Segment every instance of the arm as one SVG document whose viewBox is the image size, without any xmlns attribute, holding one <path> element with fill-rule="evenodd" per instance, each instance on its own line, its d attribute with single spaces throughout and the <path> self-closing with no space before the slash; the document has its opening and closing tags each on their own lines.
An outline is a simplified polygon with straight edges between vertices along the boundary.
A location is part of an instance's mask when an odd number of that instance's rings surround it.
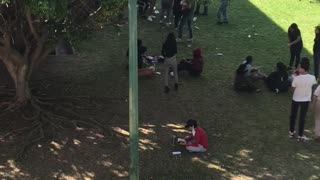
<svg viewBox="0 0 320 180">
<path fill-rule="evenodd" d="M 298 36 L 297 39 L 292 42 L 289 42 L 288 45 L 290 46 L 295 44 L 299 42 L 300 40 L 301 42 L 301 36 Z"/>
<path fill-rule="evenodd" d="M 314 111 L 316 107 L 317 97 L 318 96 L 314 95 L 313 96 L 311 104 L 311 110 L 313 110 Z"/>
<path fill-rule="evenodd" d="M 196 133 L 194 137 L 194 141 L 196 141 L 192 144 L 186 144 L 186 146 L 192 146 L 197 147 L 198 146 L 200 141 L 200 137 L 198 133 Z"/>
<path fill-rule="evenodd" d="M 165 57 L 165 48 L 163 43 L 161 54 L 163 54 L 161 55 Z"/>
</svg>

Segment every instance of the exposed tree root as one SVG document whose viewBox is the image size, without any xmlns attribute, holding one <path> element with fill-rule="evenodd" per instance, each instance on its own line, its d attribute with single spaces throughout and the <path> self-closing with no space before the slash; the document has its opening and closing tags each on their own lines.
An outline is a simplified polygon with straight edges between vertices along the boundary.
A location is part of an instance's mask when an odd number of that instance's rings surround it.
<svg viewBox="0 0 320 180">
<path fill-rule="evenodd" d="M 8 133 L 3 136 L 8 136 L 18 132 L 27 134 L 22 147 L 17 154 L 16 160 L 21 160 L 24 156 L 24 155 L 28 148 L 39 141 L 47 139 L 53 136 L 56 131 L 69 127 L 73 127 L 86 126 L 104 130 L 103 127 L 98 121 L 90 118 L 83 119 L 85 118 L 80 117 L 78 113 L 72 110 L 73 107 L 71 102 L 71 106 L 67 106 L 61 105 L 63 101 L 62 99 L 57 100 L 52 98 L 44 100 L 36 97 L 32 97 L 32 99 L 27 102 L 5 102 L 0 105 L 0 117 L 7 116 L 14 113 L 18 113 L 22 115 L 22 118 L 26 121 L 30 122 L 30 126 L 21 128 Z M 67 99 L 69 101 L 73 99 L 69 96 Z M 80 100 L 77 96 L 76 100 Z"/>
</svg>

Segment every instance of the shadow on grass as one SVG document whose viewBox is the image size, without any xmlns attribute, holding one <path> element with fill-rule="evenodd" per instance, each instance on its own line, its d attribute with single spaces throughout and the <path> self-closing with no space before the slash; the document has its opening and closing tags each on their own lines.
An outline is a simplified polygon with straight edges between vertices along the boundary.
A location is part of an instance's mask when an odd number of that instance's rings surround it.
<svg viewBox="0 0 320 180">
<path fill-rule="evenodd" d="M 320 171 L 319 147 L 313 143 L 298 143 L 294 140 L 287 140 L 288 113 L 290 95 L 276 95 L 265 92 L 258 94 L 236 94 L 231 87 L 233 73 L 243 57 L 250 54 L 257 59 L 255 63 L 262 66 L 265 71 L 271 71 L 276 62 L 282 61 L 287 65 L 289 58 L 289 51 L 286 46 L 287 34 L 273 22 L 248 1 L 233 1 L 230 10 L 230 24 L 226 26 L 215 26 L 213 16 L 198 19 L 197 24 L 201 30 L 195 30 L 195 41 L 193 46 L 203 48 L 205 60 L 205 70 L 202 78 L 196 79 L 181 75 L 182 85 L 178 92 L 172 92 L 168 95 L 164 94 L 162 76 L 157 76 L 153 78 L 139 79 L 140 141 L 140 179 L 284 179 L 320 179 Z M 19 163 L 14 161 L 14 137 L 0 137 L 0 178 L 9 179 L 127 179 L 129 169 L 128 130 L 127 77 L 118 72 L 127 47 L 127 33 L 121 36 L 107 31 L 100 34 L 95 39 L 85 43 L 86 53 L 83 57 L 89 60 L 85 62 L 76 61 L 86 67 L 79 70 L 77 66 L 65 67 L 66 71 L 77 72 L 79 76 L 65 83 L 80 82 L 71 89 L 73 93 L 88 93 L 98 96 L 102 94 L 122 98 L 121 102 L 116 101 L 100 106 L 94 106 L 95 110 L 83 111 L 87 115 L 97 116 L 99 120 L 111 128 L 114 136 L 108 136 L 97 130 L 89 128 L 66 130 L 47 144 L 39 143 L 28 152 L 26 159 Z M 189 154 L 181 147 L 171 145 L 171 135 L 175 134 L 183 136 L 188 134 L 182 126 L 187 118 L 195 118 L 208 134 L 209 140 L 208 152 L 201 154 Z M 157 55 L 167 33 L 174 29 L 164 29 L 145 21 L 141 22 L 140 35 L 152 55 Z M 178 59 L 190 57 L 193 50 L 180 43 Z M 172 156 L 171 151 L 183 151 L 182 157 Z M 218 51 L 224 53 L 222 57 L 217 56 Z M 52 91 L 60 91 L 59 87 L 54 87 Z M 216 7 L 211 7 L 210 12 L 215 12 Z M 163 71 L 161 64 L 158 70 Z M 254 36 L 248 38 L 249 33 Z M 310 122 L 308 128 L 310 132 Z"/>
</svg>

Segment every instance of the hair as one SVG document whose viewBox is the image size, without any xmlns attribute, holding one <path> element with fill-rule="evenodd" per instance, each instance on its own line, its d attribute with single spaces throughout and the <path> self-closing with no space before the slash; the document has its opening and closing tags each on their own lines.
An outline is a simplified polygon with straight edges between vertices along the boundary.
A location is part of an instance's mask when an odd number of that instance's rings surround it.
<svg viewBox="0 0 320 180">
<path fill-rule="evenodd" d="M 308 58 L 307 57 L 303 57 L 300 63 L 300 67 L 304 69 L 306 71 L 308 71 L 309 70 L 310 62 Z"/>
<path fill-rule="evenodd" d="M 197 48 L 193 50 L 193 59 L 202 59 L 202 50 L 199 48 Z"/>
<path fill-rule="evenodd" d="M 320 38 L 320 25 L 319 25 L 315 27 L 315 30 L 318 30 L 318 33 L 316 33 L 315 38 L 315 39 L 319 40 Z"/>
<path fill-rule="evenodd" d="M 186 128 L 188 128 L 192 126 L 195 128 L 197 128 L 197 121 L 193 119 L 189 119 L 186 123 L 185 129 Z"/>
<path fill-rule="evenodd" d="M 295 30 L 293 31 L 297 31 L 298 29 L 298 25 L 296 23 L 292 23 L 289 28 L 290 30 L 291 28 Z"/>
<path fill-rule="evenodd" d="M 246 64 L 251 64 L 253 60 L 253 57 L 250 55 L 246 57 L 245 65 Z"/>
<path fill-rule="evenodd" d="M 173 32 L 170 32 L 168 35 L 166 40 L 165 43 L 165 44 L 169 45 L 167 44 L 176 44 L 176 40 L 175 36 Z"/>
<path fill-rule="evenodd" d="M 286 67 L 282 62 L 278 62 L 276 65 L 278 71 L 282 72 L 286 72 Z"/>
</svg>

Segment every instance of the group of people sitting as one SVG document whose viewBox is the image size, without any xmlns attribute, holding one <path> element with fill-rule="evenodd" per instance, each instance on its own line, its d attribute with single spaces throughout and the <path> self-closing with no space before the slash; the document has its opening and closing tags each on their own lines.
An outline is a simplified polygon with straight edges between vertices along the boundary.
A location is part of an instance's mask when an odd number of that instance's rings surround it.
<svg viewBox="0 0 320 180">
<path fill-rule="evenodd" d="M 163 45 L 162 52 L 160 56 L 148 56 L 146 55 L 147 49 L 142 43 L 142 39 L 138 39 L 138 43 L 137 41 L 138 47 L 137 55 L 138 67 L 138 75 L 141 76 L 151 76 L 155 74 L 155 63 L 162 63 L 170 60 L 171 57 L 175 56 L 177 52 L 176 47 L 176 42 L 173 32 L 170 36 L 169 34 L 168 37 L 166 41 Z M 204 63 L 201 48 L 197 48 L 193 50 L 193 54 L 191 60 L 190 58 L 186 59 L 182 59 L 179 64 L 172 63 L 174 64 L 168 68 L 168 74 L 175 69 L 177 69 L 176 75 L 179 71 L 184 71 L 188 72 L 191 76 L 200 76 L 203 70 L 203 65 Z M 129 49 L 127 52 L 127 58 L 129 55 Z"/>
<path fill-rule="evenodd" d="M 267 86 L 270 90 L 277 93 L 280 92 L 284 92 L 288 91 L 290 84 L 291 79 L 288 74 L 286 66 L 281 62 L 276 63 L 275 71 L 273 72 L 269 75 L 268 76 L 264 74 L 256 68 L 253 65 L 253 60 L 252 56 L 247 56 L 246 60 L 237 68 L 234 83 L 234 88 L 236 91 L 240 91 L 251 92 L 258 91 L 262 90 L 260 89 L 256 85 L 258 81 L 263 80 Z"/>
</svg>

